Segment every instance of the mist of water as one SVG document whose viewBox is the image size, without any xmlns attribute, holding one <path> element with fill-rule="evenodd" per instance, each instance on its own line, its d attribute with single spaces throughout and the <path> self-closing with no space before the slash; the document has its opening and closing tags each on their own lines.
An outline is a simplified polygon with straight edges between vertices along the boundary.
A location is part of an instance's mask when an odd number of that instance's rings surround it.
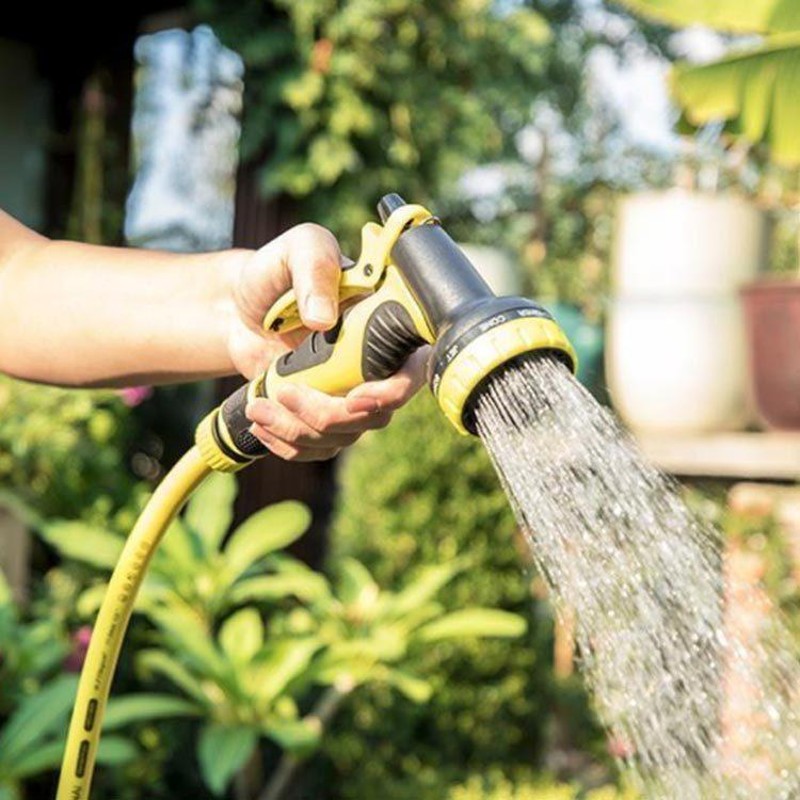
<svg viewBox="0 0 800 800">
<path fill-rule="evenodd" d="M 765 599 L 760 594 L 735 606 L 731 599 L 749 590 L 724 570 L 720 534 L 689 512 L 670 480 L 643 460 L 631 438 L 608 411 L 600 406 L 556 359 L 538 356 L 516 363 L 490 380 L 474 408 L 477 427 L 509 496 L 530 549 L 558 608 L 574 610 L 580 665 L 600 719 L 613 736 L 628 745 L 624 764 L 646 797 L 673 800 L 716 800 L 729 799 L 787 800 L 800 797 L 800 661 L 792 638 L 775 609 L 751 607 Z"/>
</svg>

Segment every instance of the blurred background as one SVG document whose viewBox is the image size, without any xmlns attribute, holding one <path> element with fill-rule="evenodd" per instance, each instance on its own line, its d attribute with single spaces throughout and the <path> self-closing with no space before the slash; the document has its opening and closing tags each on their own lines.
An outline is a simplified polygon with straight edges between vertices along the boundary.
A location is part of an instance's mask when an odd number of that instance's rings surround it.
<svg viewBox="0 0 800 800">
<path fill-rule="evenodd" d="M 498 292 L 529 294 L 550 308 L 577 347 L 582 383 L 622 418 L 651 460 L 678 479 L 688 503 L 722 530 L 730 623 L 751 626 L 778 607 L 800 623 L 800 215 L 800 15 L 793 0 L 720 0 L 708 11 L 692 0 L 383 0 L 123 1 L 93 12 L 20 6 L 0 22 L 0 207 L 47 236 L 186 251 L 258 246 L 299 221 L 327 225 L 353 257 L 380 195 L 393 190 L 434 210 Z M 635 790 L 620 783 L 613 759 L 635 758 L 627 742 L 604 737 L 582 688 L 568 610 L 556 620 L 541 580 L 526 562 L 510 510 L 481 445 L 449 431 L 425 390 L 386 430 L 367 436 L 335 463 L 287 464 L 272 458 L 206 491 L 174 531 L 129 634 L 94 797 L 386 800 L 555 800 L 635 798 Z M 0 378 L 0 756 L 0 800 L 50 797 L 69 709 L 97 603 L 124 537 L 153 486 L 190 443 L 197 420 L 239 381 L 118 391 L 65 391 Z M 503 610 L 527 621 L 526 630 L 465 618 L 446 617 L 466 606 Z M 293 646 L 310 627 L 324 631 L 339 654 L 323 663 Z M 237 559 L 233 539 L 278 530 L 276 541 Z M 758 710 L 741 701 L 730 724 L 754 726 Z M 265 628 L 287 646 L 262 656 Z M 265 691 L 264 664 L 285 677 Z M 748 696 L 734 681 L 729 696 Z"/>
</svg>

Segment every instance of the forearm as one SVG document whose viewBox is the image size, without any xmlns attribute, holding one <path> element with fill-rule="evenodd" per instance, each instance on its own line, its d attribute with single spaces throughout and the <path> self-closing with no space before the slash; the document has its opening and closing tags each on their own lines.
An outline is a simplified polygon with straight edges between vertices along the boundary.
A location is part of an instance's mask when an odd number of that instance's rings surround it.
<svg viewBox="0 0 800 800">
<path fill-rule="evenodd" d="M 16 250 L 0 269 L 0 370 L 30 380 L 72 386 L 123 385 L 141 383 L 162 383 L 225 375 L 235 371 L 229 352 L 227 338 L 233 308 L 232 285 L 234 274 L 248 251 L 186 255 L 90 246 L 71 242 L 51 241 L 37 237 Z"/>
</svg>

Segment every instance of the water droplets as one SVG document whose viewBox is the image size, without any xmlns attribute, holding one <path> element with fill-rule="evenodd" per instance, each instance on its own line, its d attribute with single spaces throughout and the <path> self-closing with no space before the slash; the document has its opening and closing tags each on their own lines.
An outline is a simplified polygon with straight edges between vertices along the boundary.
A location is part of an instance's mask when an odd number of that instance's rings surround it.
<svg viewBox="0 0 800 800">
<path fill-rule="evenodd" d="M 574 609 L 578 659 L 600 716 L 615 741 L 625 742 L 618 760 L 635 775 L 646 796 L 667 800 L 788 799 L 800 797 L 800 666 L 794 645 L 779 616 L 752 587 L 737 585 L 731 564 L 724 564 L 719 534 L 687 511 L 671 481 L 643 461 L 631 439 L 558 362 L 538 356 L 506 370 L 489 383 L 476 405 L 477 426 L 510 498 L 528 546 L 560 609 Z M 742 616 L 737 608 L 756 609 Z"/>
</svg>

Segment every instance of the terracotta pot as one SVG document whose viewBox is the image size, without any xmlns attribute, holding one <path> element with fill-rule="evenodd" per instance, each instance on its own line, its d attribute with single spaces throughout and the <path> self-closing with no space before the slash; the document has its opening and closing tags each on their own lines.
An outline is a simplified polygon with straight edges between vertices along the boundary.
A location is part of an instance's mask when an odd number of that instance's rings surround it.
<svg viewBox="0 0 800 800">
<path fill-rule="evenodd" d="M 759 416 L 768 427 L 785 430 L 800 430 L 800 280 L 762 280 L 744 287 L 742 291 L 750 357 L 752 393 Z"/>
</svg>

